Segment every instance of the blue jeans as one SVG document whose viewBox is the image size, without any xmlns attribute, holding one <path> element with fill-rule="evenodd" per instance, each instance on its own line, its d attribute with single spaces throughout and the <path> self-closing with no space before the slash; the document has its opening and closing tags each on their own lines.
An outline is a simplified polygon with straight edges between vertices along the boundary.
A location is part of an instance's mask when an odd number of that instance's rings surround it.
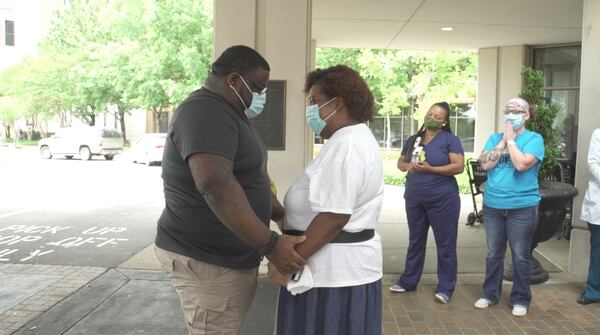
<svg viewBox="0 0 600 335">
<path fill-rule="evenodd" d="M 588 276 L 585 289 L 584 296 L 589 299 L 594 300 L 600 300 L 600 225 L 588 223 L 588 227 L 590 232 L 590 242 L 591 246 L 589 267 Z"/>
<path fill-rule="evenodd" d="M 529 306 L 531 299 L 530 281 L 532 268 L 531 259 L 531 248 L 533 236 L 538 223 L 538 205 L 515 209 L 495 209 L 484 205 L 483 214 L 483 221 L 486 232 L 488 251 L 486 262 L 486 275 L 483 287 L 484 297 L 494 303 L 501 299 L 504 261 L 507 240 L 510 246 L 513 264 L 513 284 L 511 292 L 511 301 L 513 305 Z"/>
</svg>

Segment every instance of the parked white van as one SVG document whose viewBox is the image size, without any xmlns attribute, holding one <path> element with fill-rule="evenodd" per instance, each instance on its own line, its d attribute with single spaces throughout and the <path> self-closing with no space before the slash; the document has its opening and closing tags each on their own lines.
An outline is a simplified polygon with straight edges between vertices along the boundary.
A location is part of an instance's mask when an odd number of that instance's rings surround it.
<svg viewBox="0 0 600 335">
<path fill-rule="evenodd" d="M 120 132 L 115 129 L 95 127 L 72 127 L 70 128 L 61 128 L 55 134 L 48 138 L 41 139 L 38 144 L 40 152 L 42 158 L 49 159 L 56 155 L 64 155 L 68 160 L 78 155 L 81 160 L 89 160 L 95 155 L 102 155 L 107 160 L 112 160 L 114 156 L 122 152 L 124 141 Z"/>
</svg>

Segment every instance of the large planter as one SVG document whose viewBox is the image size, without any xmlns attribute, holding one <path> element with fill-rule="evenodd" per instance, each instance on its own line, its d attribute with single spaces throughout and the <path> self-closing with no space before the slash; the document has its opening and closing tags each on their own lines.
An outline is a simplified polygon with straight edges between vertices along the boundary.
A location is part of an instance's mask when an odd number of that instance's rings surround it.
<svg viewBox="0 0 600 335">
<path fill-rule="evenodd" d="M 577 189 L 572 185 L 567 183 L 552 181 L 540 181 L 540 188 L 541 200 L 539 206 L 539 222 L 533 237 L 531 252 L 532 252 L 532 269 L 531 284 L 538 284 L 547 281 L 549 277 L 548 272 L 543 268 L 538 260 L 533 257 L 533 251 L 539 243 L 546 241 L 555 234 L 564 221 L 567 209 L 571 201 L 578 193 Z M 513 273 L 512 261 L 507 258 L 504 268 L 504 279 L 512 281 Z"/>
</svg>

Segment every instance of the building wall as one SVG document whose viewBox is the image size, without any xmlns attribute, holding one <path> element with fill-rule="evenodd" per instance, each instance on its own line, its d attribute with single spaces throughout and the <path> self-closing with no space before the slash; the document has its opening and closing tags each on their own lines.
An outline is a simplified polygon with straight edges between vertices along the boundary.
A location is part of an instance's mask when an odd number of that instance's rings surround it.
<svg viewBox="0 0 600 335">
<path fill-rule="evenodd" d="M 15 40 L 15 46 L 5 46 L 5 21 L 10 20 L 15 22 L 15 31 L 19 28 L 20 21 L 17 19 L 17 15 L 14 2 L 10 1 L 0 0 L 0 70 L 1 70 L 11 64 L 15 63 L 17 58 L 18 52 L 19 35 L 16 33 Z"/>
<path fill-rule="evenodd" d="M 524 65 L 528 65 L 528 48 L 524 46 L 503 46 L 499 47 L 482 48 L 478 50 L 479 63 L 478 74 L 477 113 L 475 136 L 475 151 L 476 156 L 481 152 L 488 138 L 492 133 L 501 131 L 503 126 L 502 118 L 503 118 L 502 112 L 506 102 L 510 99 L 518 96 L 521 91 L 522 87 L 521 71 Z"/>
<path fill-rule="evenodd" d="M 481 151 L 484 146 L 489 135 L 496 130 L 496 126 L 497 94 L 498 68 L 498 47 L 484 48 L 478 50 L 478 75 L 477 110 L 474 150 L 476 157 Z"/>
<path fill-rule="evenodd" d="M 302 91 L 306 73 L 310 67 L 311 0 L 215 0 L 214 17 L 214 34 L 215 56 L 220 55 L 227 47 L 238 44 L 242 44 L 253 47 L 267 59 L 271 67 L 270 80 L 286 80 L 285 131 L 285 151 L 269 151 L 269 174 L 279 189 L 280 199 L 298 174 L 302 172 L 305 165 L 312 157 L 307 157 L 308 153 L 306 149 L 312 139 L 307 130 L 305 119 L 306 98 Z"/>
<path fill-rule="evenodd" d="M 600 127 L 600 113 L 597 108 L 600 104 L 600 69 L 597 64 L 600 57 L 600 25 L 597 19 L 600 15 L 600 2 L 593 0 L 584 0 L 582 44 L 580 92 L 580 98 L 578 128 L 577 153 L 575 185 L 580 194 L 575 198 L 573 206 L 573 224 L 574 228 L 571 234 L 570 247 L 569 272 L 580 276 L 586 276 L 589 262 L 589 234 L 586 223 L 579 219 L 581 212 L 582 200 L 586 190 L 589 177 L 587 162 L 589 143 L 593 130 Z"/>
<path fill-rule="evenodd" d="M 149 132 L 146 125 L 147 115 L 148 114 L 145 110 L 139 109 L 134 109 L 125 118 L 125 124 L 127 136 L 127 139 L 130 143 L 139 137 L 143 134 Z"/>
<path fill-rule="evenodd" d="M 57 10 L 64 8 L 64 0 L 31 0 L 27 1 L 7 0 L 0 0 L 0 70 L 17 63 L 25 57 L 32 57 L 37 55 L 38 49 L 38 44 L 47 34 L 50 27 L 52 14 Z M 4 22 L 6 19 L 15 21 L 15 46 L 4 46 Z"/>
<path fill-rule="evenodd" d="M 522 90 L 522 85 L 523 81 L 521 76 L 521 72 L 524 66 L 528 65 L 525 58 L 527 46 L 504 46 L 499 48 L 499 57 L 498 62 L 499 66 L 498 89 L 498 98 L 496 108 L 496 132 L 504 130 L 503 113 L 506 102 L 512 98 L 518 97 Z"/>
</svg>

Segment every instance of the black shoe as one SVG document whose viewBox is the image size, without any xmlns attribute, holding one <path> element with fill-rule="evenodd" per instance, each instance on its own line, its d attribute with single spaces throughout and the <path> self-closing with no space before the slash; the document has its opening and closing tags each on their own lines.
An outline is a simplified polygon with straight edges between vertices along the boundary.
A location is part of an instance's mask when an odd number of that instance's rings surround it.
<svg viewBox="0 0 600 335">
<path fill-rule="evenodd" d="M 577 303 L 583 305 L 587 305 L 592 303 L 596 303 L 600 301 L 600 300 L 596 300 L 590 299 L 586 297 L 583 295 L 582 295 L 577 299 Z"/>
</svg>

